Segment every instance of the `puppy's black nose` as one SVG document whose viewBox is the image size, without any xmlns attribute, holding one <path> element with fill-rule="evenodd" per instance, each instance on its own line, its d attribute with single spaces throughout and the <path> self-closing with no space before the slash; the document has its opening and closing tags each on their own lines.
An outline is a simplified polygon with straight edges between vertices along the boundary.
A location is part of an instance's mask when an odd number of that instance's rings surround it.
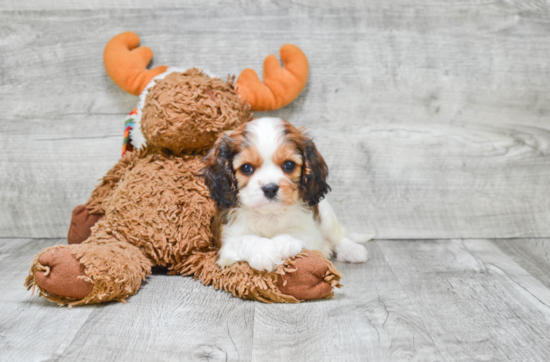
<svg viewBox="0 0 550 362">
<path fill-rule="evenodd" d="M 276 195 L 279 188 L 279 186 L 273 183 L 271 183 L 262 187 L 262 191 L 263 191 L 265 196 L 269 199 L 273 199 Z"/>
</svg>

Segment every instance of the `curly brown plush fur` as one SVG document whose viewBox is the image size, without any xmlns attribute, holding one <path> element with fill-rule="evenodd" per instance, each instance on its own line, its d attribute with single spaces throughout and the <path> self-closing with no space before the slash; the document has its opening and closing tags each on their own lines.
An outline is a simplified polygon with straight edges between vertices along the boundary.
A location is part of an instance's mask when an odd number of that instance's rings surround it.
<svg viewBox="0 0 550 362">
<path fill-rule="evenodd" d="M 182 73 L 176 72 L 170 74 L 148 92 L 141 121 L 144 135 L 150 143 L 162 148 L 166 148 L 177 154 L 184 152 L 209 149 L 214 143 L 222 131 L 236 128 L 240 125 L 251 120 L 250 105 L 241 102 L 235 88 L 232 77 L 226 82 L 216 78 L 211 78 L 195 67 Z"/>
<path fill-rule="evenodd" d="M 38 287 L 39 295 L 61 305 L 80 305 L 107 302 L 113 300 L 123 301 L 137 292 L 146 276 L 151 274 L 151 263 L 138 248 L 126 242 L 107 240 L 89 241 L 79 245 L 60 245 L 47 248 L 34 258 L 29 275 L 26 279 L 25 286 L 29 289 Z M 69 250 L 68 260 L 75 259 L 84 272 L 73 271 L 74 277 L 70 279 L 62 280 L 62 284 L 56 286 L 58 291 L 55 295 L 47 282 L 56 272 L 59 266 L 47 261 L 42 260 L 42 256 L 53 251 L 59 251 Z M 93 285 L 90 292 L 83 297 L 77 297 L 72 293 L 88 288 L 80 284 L 78 278 Z M 64 252 L 61 256 L 68 255 Z"/>
<path fill-rule="evenodd" d="M 221 289 L 231 293 L 236 297 L 261 301 L 267 303 L 298 303 L 300 299 L 315 299 L 321 295 L 325 298 L 332 297 L 332 287 L 341 287 L 339 281 L 342 276 L 328 260 L 324 265 L 325 258 L 319 252 L 307 251 L 288 259 L 271 273 L 258 271 L 252 268 L 245 262 L 238 262 L 229 268 L 221 269 L 216 263 L 216 252 L 198 253 L 191 256 L 185 264 L 186 268 L 182 271 L 182 275 L 192 275 L 206 285 L 213 285 L 214 289 Z M 311 283 L 292 283 L 300 292 L 283 294 L 281 289 L 286 287 L 285 282 L 290 275 L 315 278 L 315 287 L 325 287 L 324 291 L 314 290 Z M 298 273 L 297 265 L 301 264 L 308 259 L 311 263 Z M 321 271 L 321 275 L 317 279 L 314 273 Z"/>
<path fill-rule="evenodd" d="M 235 128 L 251 119 L 250 106 L 240 101 L 232 80 L 225 81 L 207 76 L 200 70 L 192 69 L 182 73 L 172 73 L 156 83 L 149 91 L 142 111 L 141 126 L 148 145 L 137 151 L 127 153 L 105 176 L 93 192 L 86 205 L 88 214 L 77 213 L 83 222 L 89 222 L 91 215 L 96 215 L 99 220 L 91 229 L 90 236 L 82 243 L 48 248 L 35 258 L 26 281 L 27 288 L 38 287 L 41 295 L 54 302 L 73 305 L 104 302 L 112 300 L 123 301 L 137 292 L 143 279 L 150 274 L 152 266 L 167 266 L 170 274 L 191 275 L 207 285 L 230 292 L 237 297 L 268 302 L 296 303 L 301 299 L 323 298 L 332 295 L 332 287 L 339 287 L 340 274 L 322 255 L 308 252 L 289 259 L 273 273 L 261 272 L 253 269 L 244 261 L 222 270 L 215 262 L 217 250 L 213 243 L 212 221 L 217 211 L 208 189 L 198 175 L 205 152 L 223 131 Z M 73 218 L 74 231 L 80 227 Z M 86 235 L 81 229 L 78 235 Z"/>
</svg>

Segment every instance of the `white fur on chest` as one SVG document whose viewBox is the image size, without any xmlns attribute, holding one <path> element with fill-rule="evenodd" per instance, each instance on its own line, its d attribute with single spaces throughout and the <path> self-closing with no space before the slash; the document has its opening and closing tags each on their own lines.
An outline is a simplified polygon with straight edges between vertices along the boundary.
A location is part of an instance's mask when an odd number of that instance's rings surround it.
<svg viewBox="0 0 550 362">
<path fill-rule="evenodd" d="M 319 222 L 314 219 L 313 211 L 303 203 L 296 204 L 283 209 L 258 211 L 254 209 L 243 207 L 232 210 L 229 215 L 228 223 L 222 227 L 221 236 L 222 245 L 219 252 L 218 265 L 225 267 L 242 260 L 248 262 L 254 269 L 271 271 L 278 265 L 282 264 L 285 259 L 299 253 L 303 248 L 311 250 L 321 250 L 326 257 L 330 257 L 334 248 L 338 261 L 357 262 L 363 262 L 367 260 L 367 252 L 364 247 L 347 238 L 343 229 L 327 201 L 323 200 L 319 205 Z"/>
<path fill-rule="evenodd" d="M 292 235 L 301 234 L 310 234 L 309 240 L 301 240 L 311 248 L 322 245 L 323 237 L 318 225 L 313 216 L 313 212 L 304 204 L 298 204 L 276 210 L 258 210 L 247 208 L 238 208 L 232 211 L 229 217 L 229 222 L 224 228 L 222 233 L 226 236 L 246 235 L 251 234 L 266 238 L 271 238 L 280 234 L 288 234 Z"/>
<path fill-rule="evenodd" d="M 271 271 L 277 265 L 281 265 L 286 258 L 296 255 L 304 248 L 312 250 L 320 250 L 324 242 L 324 238 L 320 227 L 314 219 L 312 209 L 302 203 L 274 210 L 260 210 L 244 207 L 235 209 L 230 212 L 227 224 L 222 227 L 221 236 L 222 246 L 219 253 L 218 265 L 227 266 L 237 261 L 246 260 L 254 269 Z"/>
</svg>

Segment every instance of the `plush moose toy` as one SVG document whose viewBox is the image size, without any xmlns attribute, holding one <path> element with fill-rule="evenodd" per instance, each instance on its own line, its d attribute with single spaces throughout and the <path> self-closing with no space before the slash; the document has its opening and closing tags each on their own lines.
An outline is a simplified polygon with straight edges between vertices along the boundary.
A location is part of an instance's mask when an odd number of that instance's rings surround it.
<svg viewBox="0 0 550 362">
<path fill-rule="evenodd" d="M 280 51 L 283 68 L 272 54 L 265 59 L 263 83 L 252 69 L 244 70 L 235 84 L 233 78 L 224 81 L 196 68 L 181 71 L 163 66 L 145 70 L 153 55 L 148 47 L 139 47 L 139 38 L 135 33 L 127 32 L 115 36 L 105 47 L 104 60 L 107 73 L 123 90 L 140 96 L 138 108 L 130 118 L 130 143 L 124 145 L 128 149 L 120 160 L 103 178 L 85 205 L 78 206 L 74 209 L 68 237 L 69 245 L 59 245 L 47 248 L 35 257 L 25 284 L 29 289 L 37 287 L 41 296 L 60 304 L 78 305 L 116 300 L 123 301 L 136 293 L 153 266 L 167 266 L 170 274 L 189 275 L 199 279 L 202 283 L 231 292 L 236 297 L 261 301 L 295 303 L 301 300 L 323 298 L 331 296 L 341 277 L 332 264 L 319 253 L 305 250 L 270 273 L 255 270 L 243 261 L 223 269 L 216 264 L 217 251 L 213 243 L 214 233 L 211 223 L 217 207 L 210 197 L 209 191 L 198 174 L 203 166 L 202 159 L 219 135 L 252 119 L 251 110 L 275 110 L 292 102 L 305 86 L 308 74 L 308 62 L 302 51 L 293 45 L 284 45 Z"/>
</svg>

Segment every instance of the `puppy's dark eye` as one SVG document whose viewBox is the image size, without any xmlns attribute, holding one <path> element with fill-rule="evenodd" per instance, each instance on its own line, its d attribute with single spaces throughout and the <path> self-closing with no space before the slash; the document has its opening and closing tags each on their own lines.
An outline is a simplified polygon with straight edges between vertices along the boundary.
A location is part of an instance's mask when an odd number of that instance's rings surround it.
<svg viewBox="0 0 550 362">
<path fill-rule="evenodd" d="M 241 172 L 245 175 L 247 175 L 247 176 L 252 174 L 254 170 L 252 166 L 248 163 L 243 165 L 240 168 Z"/>
<path fill-rule="evenodd" d="M 295 162 L 291 161 L 285 161 L 285 162 L 282 167 L 284 172 L 290 173 L 291 172 L 295 169 L 296 165 Z"/>
</svg>

